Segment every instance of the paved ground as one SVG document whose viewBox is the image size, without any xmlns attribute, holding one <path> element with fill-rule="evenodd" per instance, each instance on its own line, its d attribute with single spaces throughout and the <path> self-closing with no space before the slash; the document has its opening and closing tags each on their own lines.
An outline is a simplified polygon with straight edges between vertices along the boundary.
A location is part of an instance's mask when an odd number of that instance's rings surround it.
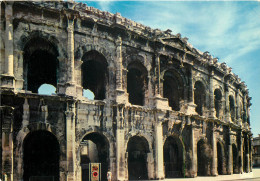
<svg viewBox="0 0 260 181">
<path fill-rule="evenodd" d="M 172 179 L 165 179 L 165 181 L 198 181 L 231 181 L 235 180 L 238 181 L 249 180 L 256 181 L 260 181 L 260 168 L 254 168 L 253 171 L 254 172 L 241 174 L 227 175 L 220 175 L 216 177 L 202 177 L 190 178 Z"/>
<path fill-rule="evenodd" d="M 253 172 L 249 173 L 240 174 L 228 175 L 221 175 L 214 177 L 203 177 L 189 178 L 185 178 L 169 179 L 165 179 L 165 181 L 234 181 L 232 180 L 239 181 L 246 181 L 250 180 L 255 181 L 260 181 L 260 168 L 253 168 Z"/>
</svg>

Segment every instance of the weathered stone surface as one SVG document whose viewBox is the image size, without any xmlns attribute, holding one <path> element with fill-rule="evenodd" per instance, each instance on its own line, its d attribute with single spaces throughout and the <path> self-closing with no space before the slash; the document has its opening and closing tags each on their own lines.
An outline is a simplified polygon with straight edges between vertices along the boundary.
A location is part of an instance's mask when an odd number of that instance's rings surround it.
<svg viewBox="0 0 260 181">
<path fill-rule="evenodd" d="M 111 170 L 112 180 L 161 179 L 175 177 L 195 177 L 199 175 L 212 175 L 251 172 L 252 160 L 250 121 L 250 99 L 246 85 L 231 70 L 225 63 L 220 63 L 207 52 L 202 53 L 191 45 L 186 37 L 182 38 L 181 34 L 173 35 L 170 30 L 164 31 L 153 29 L 122 17 L 119 13 L 113 14 L 99 10 L 81 3 L 67 2 L 9 2 L 3 1 L 1 5 L 0 31 L 1 117 L 1 168 L 9 180 L 27 180 L 36 178 L 74 181 L 89 180 L 89 163 L 97 162 L 101 164 L 101 179 L 106 180 L 106 171 Z M 56 93 L 51 95 L 42 95 L 37 92 L 42 84 L 50 84 L 56 88 Z M 95 100 L 85 97 L 83 93 L 87 89 L 93 92 Z"/>
</svg>

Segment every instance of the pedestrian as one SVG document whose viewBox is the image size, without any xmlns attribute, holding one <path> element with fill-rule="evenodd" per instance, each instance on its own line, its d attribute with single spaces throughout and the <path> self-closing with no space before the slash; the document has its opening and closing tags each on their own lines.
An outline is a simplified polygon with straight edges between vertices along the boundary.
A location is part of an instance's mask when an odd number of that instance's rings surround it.
<svg viewBox="0 0 260 181">
<path fill-rule="evenodd" d="M 107 175 L 107 180 L 110 181 L 112 180 L 112 174 L 110 170 L 108 170 Z"/>
</svg>

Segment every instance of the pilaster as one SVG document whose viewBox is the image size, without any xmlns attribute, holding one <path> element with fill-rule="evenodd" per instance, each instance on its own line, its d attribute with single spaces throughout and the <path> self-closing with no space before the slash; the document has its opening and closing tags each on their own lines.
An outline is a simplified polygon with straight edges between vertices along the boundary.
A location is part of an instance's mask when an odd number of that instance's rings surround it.
<svg viewBox="0 0 260 181">
<path fill-rule="evenodd" d="M 2 167 L 2 172 L 6 174 L 7 181 L 13 181 L 13 166 L 14 168 L 13 161 L 13 113 L 14 109 L 13 107 L 5 106 L 7 107 L 2 107 L 1 113 L 3 116 L 1 132 L 2 134 L 2 161 L 1 165 L 2 163 L 1 169 Z"/>
<path fill-rule="evenodd" d="M 5 34 L 5 48 L 4 46 L 5 52 L 4 72 L 5 73 L 1 75 L 1 87 L 4 88 L 14 89 L 14 75 L 13 68 L 14 70 L 13 55 L 13 31 L 13 2 L 9 1 L 6 1 L 5 4 L 5 27 L 6 25 Z"/>
<path fill-rule="evenodd" d="M 125 167 L 126 169 L 125 160 L 126 160 L 125 153 L 125 142 L 124 137 L 125 137 L 123 129 L 117 129 L 116 132 L 116 170 L 117 168 L 116 175 L 116 180 L 118 181 L 127 180 L 125 173 Z"/>
<path fill-rule="evenodd" d="M 155 154 L 156 152 L 155 160 L 156 162 L 155 167 L 156 179 L 163 179 L 165 177 L 164 174 L 163 153 L 163 130 L 161 122 L 160 121 L 156 124 L 155 131 Z"/>
<path fill-rule="evenodd" d="M 67 144 L 66 142 L 67 149 L 66 147 L 67 155 L 67 181 L 75 181 L 76 171 L 76 157 L 75 138 L 75 105 L 73 102 L 72 105 L 67 104 L 67 111 L 65 112 L 66 116 L 66 138 Z"/>
<path fill-rule="evenodd" d="M 127 104 L 128 102 L 128 95 L 123 88 L 123 83 L 122 79 L 123 77 L 122 68 L 123 70 L 122 61 L 122 41 L 121 37 L 118 37 L 115 42 L 116 44 L 116 58 L 117 62 L 116 69 L 116 102 L 120 104 Z"/>
<path fill-rule="evenodd" d="M 240 173 L 243 173 L 243 160 L 244 162 L 243 157 L 243 136 L 242 129 L 239 133 L 240 141 L 240 152 L 241 162 L 239 170 L 240 170 Z"/>
<path fill-rule="evenodd" d="M 217 145 L 215 131 L 215 124 L 213 121 L 212 125 L 213 123 L 212 136 L 212 151 L 213 149 L 212 158 L 213 156 L 212 161 L 212 174 L 213 176 L 217 176 L 218 175 L 217 168 L 218 164 L 217 166 Z"/>
<path fill-rule="evenodd" d="M 59 90 L 63 90 L 63 91 L 59 93 L 63 93 L 67 95 L 76 97 L 77 96 L 76 91 L 76 87 L 74 77 L 74 68 L 75 64 L 74 59 L 74 22 L 75 18 L 74 15 L 68 14 L 67 15 L 67 44 L 68 58 L 66 62 L 67 64 L 67 68 L 68 70 L 66 83 L 62 86 L 65 88 Z"/>
<path fill-rule="evenodd" d="M 195 123 L 192 123 L 191 126 L 191 143 L 192 159 L 191 168 L 192 172 L 191 173 L 191 177 L 196 177 L 197 175 L 197 153 L 195 152 L 196 148 L 197 148 L 196 143 L 194 136 L 195 132 L 194 134 L 194 129 L 195 129 L 193 124 Z"/>
<path fill-rule="evenodd" d="M 210 89 L 209 87 L 210 101 L 209 99 L 210 105 L 209 118 L 214 119 L 216 118 L 216 114 L 214 102 L 214 82 L 213 84 L 214 71 L 212 70 L 210 74 L 210 79 L 209 77 L 210 81 L 210 86 L 209 84 Z"/>
<path fill-rule="evenodd" d="M 228 130 L 229 128 L 228 133 L 229 138 L 228 145 L 228 161 L 227 174 L 231 175 L 232 173 L 233 175 L 233 154 L 232 150 L 231 135 L 231 130 L 229 127 Z"/>
</svg>

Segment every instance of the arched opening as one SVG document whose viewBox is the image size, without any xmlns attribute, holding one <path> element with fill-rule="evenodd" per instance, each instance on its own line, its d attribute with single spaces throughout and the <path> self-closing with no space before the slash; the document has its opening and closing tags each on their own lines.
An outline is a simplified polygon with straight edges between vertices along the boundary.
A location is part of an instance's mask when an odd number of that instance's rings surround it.
<svg viewBox="0 0 260 181">
<path fill-rule="evenodd" d="M 109 167 L 109 143 L 106 137 L 96 132 L 92 132 L 94 133 L 87 134 L 83 139 L 81 143 L 81 161 L 82 177 L 82 181 L 88 181 L 89 179 L 89 163 L 101 163 L 101 180 L 107 180 L 107 179 L 106 175 Z"/>
<path fill-rule="evenodd" d="M 59 143 L 54 135 L 47 131 L 35 131 L 28 134 L 24 140 L 23 147 L 23 165 L 24 173 L 23 177 L 24 181 L 35 181 L 39 180 L 52 181 L 59 181 L 59 160 L 60 154 Z"/>
<path fill-rule="evenodd" d="M 198 114 L 202 116 L 203 114 L 204 108 L 206 104 L 206 93 L 205 88 L 202 82 L 198 81 L 195 84 L 194 89 L 195 87 L 194 94 L 194 101 L 197 106 L 196 105 L 196 109 L 195 109 Z"/>
<path fill-rule="evenodd" d="M 239 167 L 238 162 L 238 152 L 237 148 L 235 144 L 232 144 L 232 148 L 233 158 L 233 173 L 239 173 L 239 170 L 238 165 Z"/>
<path fill-rule="evenodd" d="M 212 157 L 212 150 L 209 146 L 204 140 L 200 140 L 197 144 L 197 175 L 200 176 L 209 176 L 211 172 L 210 165 Z"/>
<path fill-rule="evenodd" d="M 24 88 L 33 92 L 34 93 L 38 93 L 38 88 L 43 84 L 50 84 L 54 86 L 55 87 L 57 87 L 58 77 L 58 73 L 59 63 L 57 58 L 58 56 L 58 52 L 56 47 L 50 42 L 49 41 L 42 38 L 32 38 L 26 45 L 24 49 Z"/>
<path fill-rule="evenodd" d="M 220 90 L 219 89 L 215 89 L 214 94 L 214 102 L 216 114 L 216 117 L 219 118 L 220 116 L 220 111 L 222 107 L 221 98 L 222 100 L 222 95 Z"/>
<path fill-rule="evenodd" d="M 229 98 L 229 109 L 232 122 L 233 121 L 235 120 L 235 105 L 233 96 L 230 95 Z"/>
<path fill-rule="evenodd" d="M 82 58 L 83 64 L 81 65 L 82 75 L 82 83 L 83 89 L 87 90 L 88 89 L 94 93 L 94 99 L 97 100 L 102 100 L 106 98 L 106 87 L 108 83 L 108 72 L 107 70 L 108 64 L 105 57 L 103 55 L 96 51 L 92 50 L 84 54 Z"/>
<path fill-rule="evenodd" d="M 217 142 L 217 152 L 218 168 L 218 175 L 223 175 L 224 173 L 224 150 L 220 142 Z"/>
<path fill-rule="evenodd" d="M 43 84 L 39 87 L 38 92 L 39 94 L 48 95 L 52 95 L 56 93 L 56 89 L 53 85 L 49 84 Z"/>
<path fill-rule="evenodd" d="M 184 98 L 183 84 L 181 79 L 180 76 L 172 71 L 168 71 L 164 73 L 163 90 L 163 97 L 168 98 L 170 108 L 171 106 L 173 110 L 178 111 L 180 110 L 180 100 L 183 100 Z"/>
<path fill-rule="evenodd" d="M 171 136 L 167 138 L 164 144 L 164 163 L 165 177 L 168 178 L 182 177 L 183 175 L 182 171 L 183 167 L 183 147 L 180 141 L 175 138 Z"/>
<path fill-rule="evenodd" d="M 129 180 L 143 180 L 148 179 L 147 160 L 147 154 L 149 151 L 149 146 L 147 141 L 144 137 L 134 136 L 135 137 L 131 137 L 129 141 L 127 146 L 128 158 L 128 170 Z"/>
<path fill-rule="evenodd" d="M 129 95 L 129 101 L 131 104 L 143 106 L 144 104 L 145 92 L 147 88 L 147 71 L 145 67 L 139 62 L 135 61 L 135 62 L 130 63 L 127 68 L 128 69 L 127 76 L 127 91 Z"/>
</svg>

